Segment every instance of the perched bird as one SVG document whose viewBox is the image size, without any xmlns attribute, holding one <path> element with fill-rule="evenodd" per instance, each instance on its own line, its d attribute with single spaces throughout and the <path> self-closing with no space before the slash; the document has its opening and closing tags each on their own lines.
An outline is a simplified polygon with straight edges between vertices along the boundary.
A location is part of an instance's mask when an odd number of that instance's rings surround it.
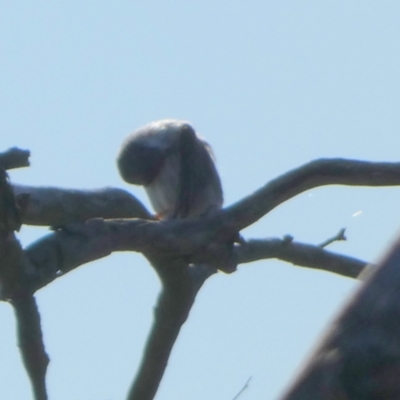
<svg viewBox="0 0 400 400">
<path fill-rule="evenodd" d="M 118 168 L 122 177 L 126 182 L 144 186 L 154 209 L 160 219 L 168 219 L 198 217 L 206 216 L 220 209 L 223 203 L 223 194 L 220 179 L 215 165 L 212 151 L 209 145 L 201 138 L 197 134 L 188 122 L 178 120 L 168 119 L 150 123 L 140 128 L 126 139 L 122 146 L 117 159 Z"/>
</svg>

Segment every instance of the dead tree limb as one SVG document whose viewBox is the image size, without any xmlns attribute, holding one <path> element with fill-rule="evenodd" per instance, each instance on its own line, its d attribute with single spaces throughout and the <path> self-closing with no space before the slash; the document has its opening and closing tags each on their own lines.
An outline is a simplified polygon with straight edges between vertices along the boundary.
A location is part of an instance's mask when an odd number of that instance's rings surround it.
<svg viewBox="0 0 400 400">
<path fill-rule="evenodd" d="M 127 398 L 127 400 L 150 400 L 154 398 L 164 373 L 172 349 L 182 326 L 186 320 L 192 307 L 198 292 L 205 280 L 217 270 L 205 265 L 198 265 L 187 268 L 186 262 L 175 257 L 171 258 L 160 258 L 148 253 L 147 257 L 161 278 L 162 288 L 154 313 L 154 322 L 144 350 L 142 361 Z"/>
<path fill-rule="evenodd" d="M 229 230 L 239 231 L 252 224 L 282 203 L 309 189 L 321 186 L 332 185 L 365 186 L 369 187 L 396 186 L 400 185 L 400 163 L 367 162 L 363 161 L 342 159 L 321 159 L 313 161 L 276 178 L 252 194 L 221 211 L 217 223 L 226 225 Z M 31 203 L 23 222 L 30 225 L 37 225 L 58 226 L 77 221 L 84 221 L 95 217 L 111 219 L 116 218 L 150 218 L 150 214 L 136 198 L 127 192 L 120 189 L 109 188 L 83 191 L 58 188 L 38 188 L 20 185 L 14 185 L 15 194 L 28 193 L 31 199 Z"/>
<path fill-rule="evenodd" d="M 336 241 L 346 241 L 347 239 L 345 235 L 345 228 L 341 228 L 338 233 L 332 237 L 319 244 L 319 247 L 324 248 Z"/>
<path fill-rule="evenodd" d="M 15 311 L 17 322 L 18 341 L 22 358 L 33 388 L 35 400 L 47 400 L 47 395 L 45 381 L 47 366 L 49 361 L 44 347 L 39 314 L 33 294 L 30 290 L 29 283 L 32 270 L 29 262 L 13 232 L 20 228 L 21 217 L 19 207 L 9 183 L 5 170 L 0 168 L 0 273 L 1 295 L 3 299 L 9 300 Z"/>
<path fill-rule="evenodd" d="M 116 251 L 134 251 L 146 254 L 150 253 L 163 257 L 174 255 L 184 257 L 187 263 L 208 264 L 218 267 L 220 261 L 229 251 L 222 241 L 220 249 L 213 239 L 216 233 L 207 229 L 207 224 L 201 221 L 175 221 L 155 222 L 137 219 L 120 221 L 95 219 L 82 224 L 75 224 L 49 234 L 26 248 L 25 253 L 36 273 L 30 274 L 29 289 L 35 291 L 85 263 L 107 256 Z M 275 238 L 262 240 L 249 240 L 245 243 L 234 247 L 231 254 L 236 264 L 248 263 L 259 260 L 274 258 L 305 267 L 323 270 L 354 278 L 358 276 L 367 263 L 357 259 L 328 251 L 316 245 L 312 245 Z M 222 256 L 218 258 L 218 250 Z"/>
<path fill-rule="evenodd" d="M 326 271 L 353 278 L 357 278 L 359 275 L 368 264 L 367 262 L 323 249 L 319 246 L 296 242 L 292 241 L 288 242 L 284 239 L 276 239 L 254 240 L 246 241 L 246 244 L 237 249 L 238 264 L 253 262 L 253 261 L 273 258 L 288 262 L 294 265 Z"/>
<path fill-rule="evenodd" d="M 343 159 L 321 159 L 310 162 L 271 181 L 257 191 L 229 207 L 220 214 L 220 223 L 228 226 L 239 231 L 254 223 L 280 204 L 309 189 L 321 186 L 332 185 L 363 186 L 373 187 L 392 186 L 400 186 L 400 163 L 369 162 Z"/>
<path fill-rule="evenodd" d="M 121 189 L 113 188 L 107 188 L 92 190 L 85 190 L 67 189 L 52 187 L 35 187 L 13 184 L 13 190 L 16 195 L 24 194 L 29 195 L 29 203 L 24 215 L 23 222 L 28 225 L 59 227 L 74 222 L 83 222 L 90 219 L 100 217 L 105 219 L 118 218 L 137 218 L 152 219 L 152 215 L 147 210 L 141 202 L 129 193 Z"/>
<path fill-rule="evenodd" d="M 41 321 L 39 312 L 34 295 L 27 293 L 16 295 L 10 300 L 15 312 L 17 323 L 17 331 L 18 343 L 25 368 L 31 380 L 35 400 L 48 400 L 45 380 L 47 368 L 49 363 L 49 359 L 44 346 L 43 337 L 41 327 Z"/>
<path fill-rule="evenodd" d="M 32 293 L 55 279 L 85 263 L 108 255 L 114 251 L 139 251 L 147 257 L 160 276 L 163 284 L 155 315 L 155 319 L 139 372 L 129 394 L 129 400 L 153 398 L 163 374 L 172 348 L 180 330 L 190 311 L 198 291 L 205 280 L 218 269 L 231 273 L 237 264 L 268 258 L 277 258 L 299 265 L 333 272 L 355 278 L 366 264 L 362 261 L 330 252 L 320 247 L 295 242 L 291 239 L 276 239 L 241 242 L 234 245 L 239 231 L 255 222 L 281 203 L 311 188 L 334 184 L 364 186 L 391 186 L 400 185 L 400 163 L 372 163 L 350 160 L 335 159 L 313 161 L 272 181 L 248 197 L 206 219 L 156 222 L 142 204 L 127 192 L 117 189 L 106 189 L 94 191 L 82 191 L 51 188 L 36 188 L 14 185 L 14 193 L 20 197 L 23 193 L 31 199 L 22 215 L 18 214 L 23 223 L 56 227 L 55 231 L 28 247 L 23 254 L 24 265 L 21 280 L 25 289 Z M 37 382 L 44 377 L 47 364 L 44 350 L 35 345 L 42 356 L 41 378 L 30 378 Z M 3 295 L 3 299 L 10 298 L 16 304 L 30 305 L 32 310 L 36 309 L 33 302 L 17 303 L 22 298 L 14 295 L 8 297 Z M 27 326 L 18 315 L 23 315 L 24 308 L 15 308 L 22 327 Z M 40 332 L 40 320 L 36 318 L 36 325 L 27 330 Z M 39 393 L 40 387 L 38 382 L 35 392 Z M 117 219 L 139 217 L 143 219 Z M 28 340 L 24 337 L 25 343 L 35 343 Z M 40 339 L 36 333 L 34 339 Z"/>
</svg>

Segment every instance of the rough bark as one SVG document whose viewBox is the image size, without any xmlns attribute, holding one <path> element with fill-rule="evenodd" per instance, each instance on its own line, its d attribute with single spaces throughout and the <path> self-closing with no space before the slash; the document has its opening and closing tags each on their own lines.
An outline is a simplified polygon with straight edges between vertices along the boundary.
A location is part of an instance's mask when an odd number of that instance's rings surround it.
<svg viewBox="0 0 400 400">
<path fill-rule="evenodd" d="M 123 190 L 110 188 L 87 191 L 56 188 L 38 188 L 15 185 L 11 191 L 5 174 L 2 183 L 3 188 L 0 198 L 0 272 L 1 288 L 0 299 L 9 300 L 14 306 L 18 323 L 19 342 L 24 363 L 31 378 L 36 400 L 46 400 L 45 376 L 48 360 L 43 344 L 40 326 L 40 317 L 33 295 L 35 291 L 83 264 L 106 256 L 115 251 L 135 251 L 144 254 L 161 277 L 162 289 L 155 312 L 155 318 L 140 368 L 128 396 L 128 400 L 146 400 L 154 397 L 182 325 L 186 321 L 199 289 L 207 278 L 218 270 L 231 273 L 238 265 L 262 259 L 275 258 L 300 266 L 328 271 L 350 277 L 357 277 L 368 263 L 350 257 L 330 252 L 323 248 L 333 241 L 344 239 L 344 231 L 318 246 L 296 242 L 291 237 L 244 241 L 238 234 L 244 228 L 252 224 L 283 202 L 307 190 L 318 186 L 336 184 L 356 186 L 400 186 L 400 163 L 373 163 L 350 160 L 335 159 L 313 161 L 273 180 L 248 197 L 206 219 L 194 220 L 156 221 L 146 209 L 135 197 Z M 329 369 L 334 365 L 344 379 L 339 391 L 335 385 L 327 398 L 344 399 L 356 392 L 348 377 L 356 376 L 360 387 L 367 384 L 360 371 L 376 372 L 377 363 L 368 364 L 363 350 L 347 335 L 351 357 L 340 347 L 322 347 L 322 356 L 313 361 L 323 370 L 308 369 L 313 371 L 311 383 L 301 388 L 317 387 L 319 391 L 330 381 Z M 369 352 L 377 349 L 377 360 L 383 360 L 384 368 L 374 376 L 390 383 L 397 366 L 397 343 L 393 336 L 395 329 L 388 332 L 381 326 L 382 320 L 387 326 L 395 312 L 389 311 L 384 318 L 376 317 L 371 328 L 365 322 L 366 318 L 343 318 L 350 327 L 346 331 L 357 330 L 358 325 L 369 328 L 363 339 Z M 21 224 L 52 226 L 54 231 L 22 250 L 14 234 Z M 11 168 L 28 165 L 29 152 L 13 149 L 5 153 L 0 153 L 0 167 Z M 375 295 L 374 299 L 380 306 L 380 311 L 389 310 L 388 305 L 395 292 L 383 302 Z M 364 296 L 362 301 L 372 306 L 371 298 Z M 378 347 L 374 341 L 383 332 Z M 387 346 L 381 349 L 384 339 L 388 339 Z M 362 361 L 352 363 L 354 356 Z M 371 389 L 373 393 L 380 393 L 378 389 Z M 292 397 L 297 398 L 315 398 L 314 394 L 310 397 Z M 393 353 L 394 359 L 385 357 Z M 397 394 L 394 383 L 392 392 Z M 379 315 L 371 309 L 372 315 Z"/>
</svg>

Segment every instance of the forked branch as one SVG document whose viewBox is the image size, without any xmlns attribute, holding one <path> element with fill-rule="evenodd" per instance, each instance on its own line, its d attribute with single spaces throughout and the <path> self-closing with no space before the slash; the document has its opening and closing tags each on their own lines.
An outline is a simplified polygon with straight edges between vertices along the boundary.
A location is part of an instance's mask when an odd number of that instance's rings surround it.
<svg viewBox="0 0 400 400">
<path fill-rule="evenodd" d="M 9 184 L 5 170 L 0 167 L 0 286 L 2 299 L 10 301 L 15 311 L 17 322 L 17 328 L 18 342 L 25 367 L 30 378 L 34 394 L 36 400 L 47 400 L 45 380 L 48 358 L 44 347 L 39 314 L 33 294 L 28 283 L 30 281 L 31 265 L 15 236 L 14 231 L 20 229 L 21 219 L 20 208 Z M 13 162 L 13 157 L 6 157 L 7 162 L 2 161 L 4 166 L 17 165 L 20 160 L 18 151 L 16 157 L 17 161 Z"/>
<path fill-rule="evenodd" d="M 152 400 L 156 393 L 164 373 L 172 349 L 182 326 L 186 320 L 192 307 L 198 292 L 204 282 L 216 270 L 205 265 L 192 266 L 188 268 L 185 262 L 176 258 L 171 260 L 159 258 L 149 255 L 149 260 L 160 276 L 162 283 L 162 289 L 154 313 L 154 322 L 144 350 L 142 361 L 126 400 Z"/>
<path fill-rule="evenodd" d="M 14 185 L 14 193 L 19 195 L 24 193 L 30 195 L 30 202 L 21 218 L 23 223 L 56 227 L 55 231 L 30 246 L 24 252 L 16 251 L 23 259 L 21 281 L 25 290 L 32 293 L 59 277 L 87 262 L 104 257 L 115 251 L 138 251 L 147 256 L 162 279 L 163 287 L 156 310 L 154 324 L 146 346 L 144 359 L 129 395 L 129 400 L 153 399 L 165 369 L 169 355 L 180 330 L 190 311 L 197 293 L 205 279 L 225 262 L 245 263 L 260 259 L 277 258 L 297 265 L 329 271 L 355 278 L 365 266 L 365 262 L 330 252 L 321 247 L 304 244 L 285 239 L 252 240 L 232 246 L 239 231 L 257 221 L 278 205 L 306 190 L 319 186 L 335 184 L 358 186 L 400 186 L 400 163 L 373 163 L 339 159 L 314 161 L 273 180 L 253 194 L 207 219 L 156 222 L 141 203 L 128 193 L 118 189 L 107 189 L 95 191 L 81 191 L 52 188 L 35 188 Z M 44 347 L 41 353 L 44 366 L 46 366 Z M 24 308 L 16 308 L 17 316 Z M 5 225 L 16 222 L 11 218 Z M 20 297 L 11 296 L 15 303 Z M 116 219 L 134 217 L 144 219 Z M 2 292 L 2 299 L 9 298 Z"/>
</svg>

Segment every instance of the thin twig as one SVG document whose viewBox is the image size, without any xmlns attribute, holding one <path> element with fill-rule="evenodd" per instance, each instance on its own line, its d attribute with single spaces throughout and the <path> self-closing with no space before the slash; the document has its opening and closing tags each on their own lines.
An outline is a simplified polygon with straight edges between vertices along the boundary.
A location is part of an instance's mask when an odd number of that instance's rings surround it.
<svg viewBox="0 0 400 400">
<path fill-rule="evenodd" d="M 232 400 L 237 400 L 242 393 L 248 388 L 250 380 L 252 379 L 252 376 L 250 376 L 243 387 L 238 393 Z"/>
<path fill-rule="evenodd" d="M 342 228 L 336 235 L 329 239 L 328 239 L 320 244 L 319 243 L 319 247 L 323 248 L 336 241 L 346 241 L 347 239 L 345 235 L 344 236 L 346 228 Z"/>
</svg>

